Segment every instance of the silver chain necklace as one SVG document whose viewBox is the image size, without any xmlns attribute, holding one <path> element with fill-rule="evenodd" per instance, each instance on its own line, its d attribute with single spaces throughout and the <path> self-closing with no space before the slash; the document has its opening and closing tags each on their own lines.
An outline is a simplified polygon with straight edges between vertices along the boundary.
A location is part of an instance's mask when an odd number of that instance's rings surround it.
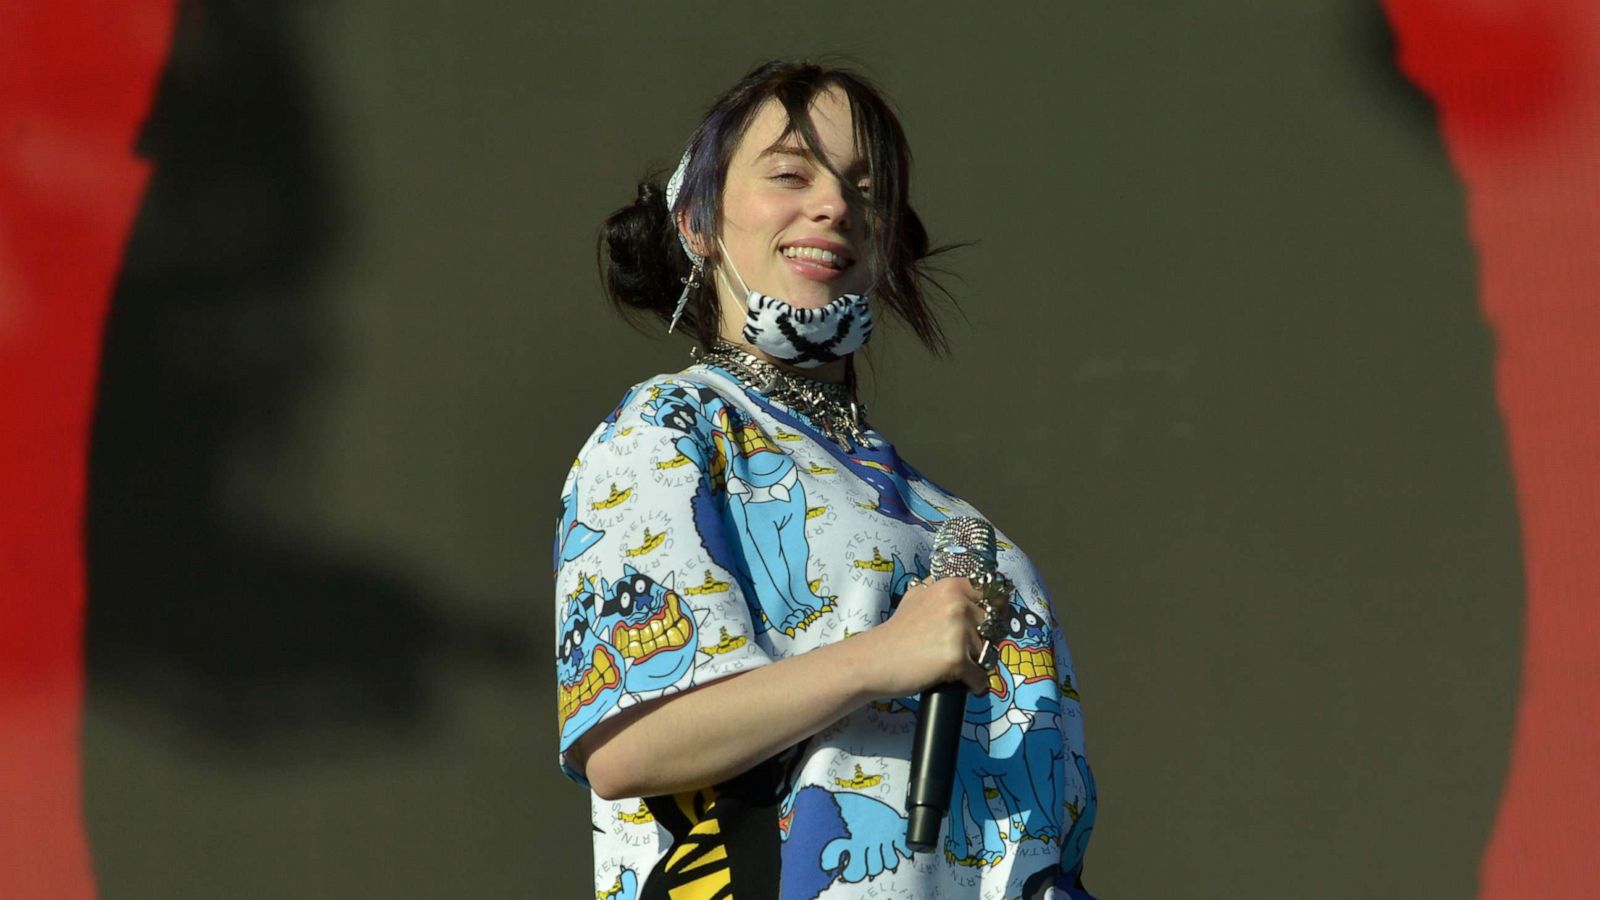
<svg viewBox="0 0 1600 900">
<path fill-rule="evenodd" d="M 866 442 L 866 408 L 845 385 L 808 378 L 785 371 L 765 360 L 727 341 L 720 339 L 710 351 L 690 350 L 697 364 L 716 366 L 729 372 L 745 387 L 776 403 L 786 406 L 801 414 L 823 434 L 847 452 Z"/>
</svg>

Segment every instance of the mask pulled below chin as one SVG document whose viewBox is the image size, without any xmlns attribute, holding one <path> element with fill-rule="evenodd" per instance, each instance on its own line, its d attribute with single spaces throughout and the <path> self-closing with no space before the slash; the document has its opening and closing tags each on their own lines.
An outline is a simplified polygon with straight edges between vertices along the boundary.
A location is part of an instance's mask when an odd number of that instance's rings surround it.
<svg viewBox="0 0 1600 900">
<path fill-rule="evenodd" d="M 744 339 L 776 360 L 800 368 L 814 368 L 843 358 L 864 346 L 870 338 L 873 326 L 872 310 L 866 294 L 843 294 L 822 308 L 798 308 L 781 299 L 750 290 L 719 240 L 722 256 L 746 292 L 746 319 L 742 332 Z"/>
<path fill-rule="evenodd" d="M 750 291 L 746 301 L 747 315 L 742 332 L 744 339 L 778 361 L 801 368 L 814 368 L 847 356 L 866 344 L 872 333 L 872 310 L 866 294 L 843 294 L 825 307 L 811 309 L 795 307 L 781 299 Z"/>
</svg>

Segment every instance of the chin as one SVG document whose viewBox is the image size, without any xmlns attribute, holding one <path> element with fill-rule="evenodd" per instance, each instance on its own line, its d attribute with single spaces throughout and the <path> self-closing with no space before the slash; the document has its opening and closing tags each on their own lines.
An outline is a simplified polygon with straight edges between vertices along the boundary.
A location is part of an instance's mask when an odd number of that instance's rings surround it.
<svg viewBox="0 0 1600 900">
<path fill-rule="evenodd" d="M 791 306 L 800 309 L 819 309 L 827 306 L 835 299 L 837 295 L 832 295 L 825 297 L 813 296 L 798 297 L 789 301 Z"/>
<path fill-rule="evenodd" d="M 797 309 L 812 309 L 824 307 L 831 302 L 837 295 L 830 286 L 823 286 L 820 290 L 816 284 L 809 282 L 803 285 L 786 286 L 783 293 L 775 295 Z"/>
<path fill-rule="evenodd" d="M 789 300 L 790 304 L 798 308 L 815 309 L 825 307 L 841 296 L 847 294 L 859 294 L 863 292 L 861 288 L 847 283 L 838 282 L 822 286 L 820 291 L 815 284 L 807 285 L 805 290 L 796 291 Z"/>
</svg>

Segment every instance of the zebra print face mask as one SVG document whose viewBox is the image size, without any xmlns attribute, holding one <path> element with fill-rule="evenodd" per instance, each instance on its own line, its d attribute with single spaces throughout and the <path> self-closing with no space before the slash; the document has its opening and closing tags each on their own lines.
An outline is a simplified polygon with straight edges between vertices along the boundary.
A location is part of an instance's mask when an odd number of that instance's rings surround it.
<svg viewBox="0 0 1600 900">
<path fill-rule="evenodd" d="M 743 338 L 778 361 L 801 368 L 814 368 L 847 356 L 864 345 L 872 334 L 872 310 L 866 294 L 843 294 L 822 308 L 798 308 L 779 298 L 762 294 L 749 288 L 733 264 L 719 236 L 718 244 L 722 252 L 721 258 L 739 281 L 746 297 L 746 320 L 742 330 Z M 722 267 L 718 265 L 717 274 L 722 277 Z"/>
</svg>

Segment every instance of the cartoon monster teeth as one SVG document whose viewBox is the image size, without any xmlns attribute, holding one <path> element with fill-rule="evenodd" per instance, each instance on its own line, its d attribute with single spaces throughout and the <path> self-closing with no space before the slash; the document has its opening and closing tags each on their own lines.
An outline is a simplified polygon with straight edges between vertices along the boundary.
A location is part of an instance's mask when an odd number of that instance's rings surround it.
<svg viewBox="0 0 1600 900">
<path fill-rule="evenodd" d="M 696 627 L 692 617 L 685 614 L 671 576 L 661 582 L 630 565 L 624 565 L 623 577 L 601 587 L 597 628 L 611 637 L 624 659 L 623 687 L 631 694 L 673 686 L 688 672 L 696 651 Z"/>
<path fill-rule="evenodd" d="M 558 707 L 560 723 L 563 728 L 599 698 L 620 692 L 620 673 L 609 648 L 596 640 L 591 644 L 587 642 L 579 646 L 589 646 L 589 652 L 586 669 L 572 669 L 573 681 L 563 680 L 559 686 Z M 596 712 L 604 712 L 603 703 Z"/>
<path fill-rule="evenodd" d="M 1025 683 L 1046 679 L 1054 680 L 1057 672 L 1052 651 L 1048 646 L 1023 649 L 1011 641 L 1006 641 L 1001 644 L 1001 662 Z"/>
</svg>

